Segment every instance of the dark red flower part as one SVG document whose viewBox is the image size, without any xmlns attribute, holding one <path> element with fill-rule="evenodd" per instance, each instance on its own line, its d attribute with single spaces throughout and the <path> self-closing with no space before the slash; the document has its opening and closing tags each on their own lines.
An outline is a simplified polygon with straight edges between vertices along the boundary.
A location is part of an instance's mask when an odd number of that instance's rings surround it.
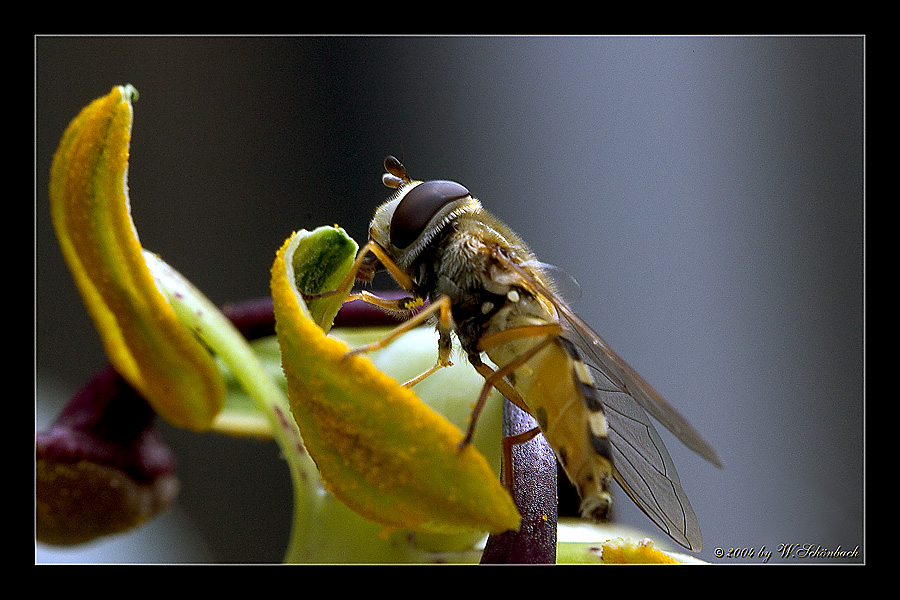
<svg viewBox="0 0 900 600">
<path fill-rule="evenodd" d="M 36 532 L 38 541 L 61 545 L 83 543 L 101 536 L 117 533 L 138 526 L 169 506 L 178 489 L 174 457 L 153 429 L 156 416 L 145 400 L 109 366 L 76 393 L 49 429 L 36 435 Z"/>
</svg>

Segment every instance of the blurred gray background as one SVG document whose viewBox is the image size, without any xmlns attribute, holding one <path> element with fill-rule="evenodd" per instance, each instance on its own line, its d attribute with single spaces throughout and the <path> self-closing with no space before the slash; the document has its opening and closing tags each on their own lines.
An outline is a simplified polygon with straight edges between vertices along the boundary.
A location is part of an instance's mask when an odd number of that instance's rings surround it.
<svg viewBox="0 0 900 600">
<path fill-rule="evenodd" d="M 806 544 L 864 551 L 863 268 L 864 44 L 862 37 L 39 37 L 35 39 L 37 427 L 43 427 L 67 397 L 107 363 L 99 341 L 61 258 L 49 218 L 46 181 L 51 158 L 65 126 L 85 104 L 121 83 L 137 87 L 129 182 L 133 217 L 145 247 L 161 254 L 219 304 L 266 295 L 273 253 L 293 230 L 337 223 L 362 241 L 374 207 L 388 195 L 380 182 L 383 156 L 396 153 L 416 178 L 454 179 L 464 184 L 493 212 L 522 234 L 543 261 L 560 266 L 579 280 L 583 293 L 574 308 L 712 442 L 724 460 L 724 470 L 713 468 L 662 431 L 705 534 L 702 558 L 715 562 L 759 562 L 754 559 L 717 559 L 715 548 L 777 548 L 782 544 Z M 279 561 L 287 541 L 291 496 L 288 474 L 274 445 L 162 429 L 179 456 L 183 491 L 175 509 L 143 531 L 69 552 L 37 547 L 37 561 L 122 562 Z M 616 517 L 662 539 L 652 524 L 619 493 Z"/>
</svg>

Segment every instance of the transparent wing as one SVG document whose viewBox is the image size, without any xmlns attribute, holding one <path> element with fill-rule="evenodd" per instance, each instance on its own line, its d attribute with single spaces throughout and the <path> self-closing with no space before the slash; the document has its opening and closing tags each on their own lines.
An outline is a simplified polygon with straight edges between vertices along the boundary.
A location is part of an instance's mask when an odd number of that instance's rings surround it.
<svg viewBox="0 0 900 600">
<path fill-rule="evenodd" d="M 497 253 L 494 257 L 506 267 L 520 275 L 525 286 L 531 288 L 533 292 L 545 297 L 558 311 L 561 323 L 573 343 L 577 345 L 585 356 L 586 362 L 605 377 L 615 389 L 622 391 L 677 437 L 688 447 L 718 467 L 722 466 L 721 460 L 710 444 L 657 392 L 608 345 L 590 326 L 585 323 L 553 289 L 538 278 L 547 275 L 536 276 L 503 254 Z"/>
<path fill-rule="evenodd" d="M 681 544 L 697 552 L 702 546 L 702 538 L 698 522 L 686 494 L 681 485 L 673 462 L 656 430 L 644 411 L 650 414 L 689 447 L 717 466 L 721 466 L 721 461 L 715 451 L 689 423 L 678 413 L 595 332 L 547 285 L 506 257 L 497 257 L 509 268 L 519 273 L 533 291 L 546 297 L 557 310 L 567 338 L 579 347 L 586 363 L 591 369 L 607 418 L 616 479 L 632 500 L 665 532 Z"/>
<path fill-rule="evenodd" d="M 598 370 L 593 373 L 607 421 L 615 479 L 636 505 L 664 531 L 677 542 L 694 551 L 702 549 L 702 537 L 699 525 L 688 498 L 681 485 L 673 462 L 657 432 L 645 413 L 630 395 L 619 390 L 611 389 L 611 382 Z"/>
<path fill-rule="evenodd" d="M 615 361 L 605 354 L 598 356 L 596 340 L 603 341 L 582 323 L 572 322 L 566 312 L 572 312 L 566 307 L 560 310 L 567 335 L 583 352 L 605 411 L 616 479 L 628 495 L 662 530 L 679 543 L 695 551 L 702 549 L 702 537 L 699 525 L 689 500 L 681 485 L 675 466 L 662 440 L 633 392 L 635 380 L 616 366 Z M 664 425 L 674 423 L 680 431 L 694 431 L 668 404 L 652 406 L 666 421 L 660 420 Z"/>
<path fill-rule="evenodd" d="M 717 453 L 693 426 L 689 423 L 667 402 L 635 371 L 609 347 L 607 343 L 582 320 L 565 303 L 548 291 L 551 301 L 560 312 L 561 322 L 574 343 L 584 352 L 587 363 L 600 373 L 617 389 L 623 392 L 631 398 L 688 447 L 716 466 L 721 467 L 722 463 Z"/>
</svg>

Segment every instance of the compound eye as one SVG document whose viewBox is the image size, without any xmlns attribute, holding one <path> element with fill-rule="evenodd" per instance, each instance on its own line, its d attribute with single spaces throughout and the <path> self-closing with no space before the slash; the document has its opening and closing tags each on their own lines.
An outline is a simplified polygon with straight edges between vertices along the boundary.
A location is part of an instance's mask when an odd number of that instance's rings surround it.
<svg viewBox="0 0 900 600">
<path fill-rule="evenodd" d="M 436 215 L 447 205 L 459 199 L 469 195 L 469 191 L 459 183 L 441 180 L 431 180 L 420 184 L 408 192 L 398 204 L 392 217 L 390 232 L 391 243 L 398 248 L 405 248 L 412 244 L 423 232 L 432 219 Z"/>
</svg>

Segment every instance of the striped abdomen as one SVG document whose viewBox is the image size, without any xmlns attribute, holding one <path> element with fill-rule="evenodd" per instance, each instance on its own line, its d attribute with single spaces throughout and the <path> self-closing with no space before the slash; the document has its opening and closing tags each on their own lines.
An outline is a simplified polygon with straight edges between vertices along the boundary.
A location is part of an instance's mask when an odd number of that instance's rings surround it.
<svg viewBox="0 0 900 600">
<path fill-rule="evenodd" d="M 606 520 L 611 502 L 609 487 L 613 471 L 605 416 L 588 371 L 576 347 L 563 337 L 555 336 L 549 344 L 516 370 L 510 380 L 527 405 L 530 413 L 535 417 L 548 443 L 554 450 L 569 479 L 576 487 L 582 500 L 580 510 L 583 517 L 595 520 Z M 508 364 L 545 338 L 522 338 L 486 351 L 496 365 Z"/>
</svg>

